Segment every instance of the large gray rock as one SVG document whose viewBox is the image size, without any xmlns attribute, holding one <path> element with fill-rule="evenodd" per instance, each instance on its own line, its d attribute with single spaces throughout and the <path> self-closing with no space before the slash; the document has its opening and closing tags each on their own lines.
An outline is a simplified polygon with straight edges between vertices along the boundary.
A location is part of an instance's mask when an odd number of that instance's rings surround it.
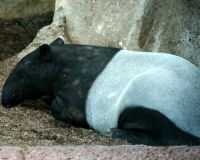
<svg viewBox="0 0 200 160">
<path fill-rule="evenodd" d="M 200 23 L 199 19 L 200 13 L 200 1 L 192 0 L 170 0 L 166 1 L 160 0 L 123 0 L 117 1 L 100 0 L 102 1 L 94 0 L 87 0 L 89 1 L 81 0 L 77 1 L 71 0 L 56 0 L 56 5 L 53 23 L 49 26 L 45 27 L 39 31 L 35 40 L 18 56 L 22 57 L 28 53 L 44 41 L 50 42 L 58 36 L 63 35 L 67 43 L 91 44 L 94 45 L 118 47 L 130 50 L 142 51 L 165 52 L 175 54 L 183 57 L 191 61 L 199 67 L 200 67 Z"/>
<path fill-rule="evenodd" d="M 45 14 L 50 14 L 50 12 L 54 12 L 55 4 L 55 0 L 0 0 L 0 18 L 5 19 L 22 18 L 26 18 L 38 16 L 49 16 Z"/>
</svg>

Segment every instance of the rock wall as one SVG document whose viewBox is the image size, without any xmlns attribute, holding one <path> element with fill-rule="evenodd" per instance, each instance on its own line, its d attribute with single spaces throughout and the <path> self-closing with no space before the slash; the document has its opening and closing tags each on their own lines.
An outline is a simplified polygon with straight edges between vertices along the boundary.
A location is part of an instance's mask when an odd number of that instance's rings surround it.
<svg viewBox="0 0 200 160">
<path fill-rule="evenodd" d="M 18 57 L 22 57 L 31 51 L 41 43 L 45 41 L 50 42 L 58 36 L 60 35 L 64 36 L 66 43 L 89 44 L 94 45 L 118 47 L 129 50 L 144 51 L 165 52 L 175 54 L 184 57 L 200 67 L 200 23 L 199 19 L 200 15 L 200 1 L 194 0 L 170 0 L 166 1 L 160 0 L 117 0 L 113 1 L 103 0 L 81 0 L 77 1 L 71 0 L 56 0 L 56 5 L 53 23 L 50 25 L 45 27 L 39 31 L 36 38 Z"/>
<path fill-rule="evenodd" d="M 47 16 L 52 12 L 54 12 L 55 4 L 55 0 L 0 0 L 0 18 L 3 19 L 7 19 L 22 18 L 26 18 L 38 16 Z"/>
</svg>

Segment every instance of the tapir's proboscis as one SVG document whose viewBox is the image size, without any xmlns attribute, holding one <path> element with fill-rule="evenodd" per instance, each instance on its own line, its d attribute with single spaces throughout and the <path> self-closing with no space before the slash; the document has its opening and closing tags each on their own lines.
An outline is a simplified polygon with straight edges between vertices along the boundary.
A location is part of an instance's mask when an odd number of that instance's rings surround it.
<svg viewBox="0 0 200 160">
<path fill-rule="evenodd" d="M 105 136 L 115 138 L 122 138 L 133 144 L 158 145 L 200 145 L 200 69 L 184 58 L 170 54 L 164 53 L 139 52 L 124 50 L 116 48 L 73 44 L 64 44 L 64 40 L 60 37 L 50 44 L 45 43 L 23 58 L 18 63 L 10 74 L 3 87 L 2 94 L 2 105 L 6 107 L 12 107 L 23 102 L 25 99 L 42 99 L 51 106 L 52 113 L 55 119 L 65 121 L 79 126 L 90 127 Z"/>
</svg>

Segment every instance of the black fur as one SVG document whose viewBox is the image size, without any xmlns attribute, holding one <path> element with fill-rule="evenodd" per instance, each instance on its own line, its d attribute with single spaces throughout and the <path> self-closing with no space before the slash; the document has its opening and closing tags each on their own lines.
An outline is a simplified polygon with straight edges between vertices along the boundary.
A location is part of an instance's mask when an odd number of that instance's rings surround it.
<svg viewBox="0 0 200 160">
<path fill-rule="evenodd" d="M 54 89 L 55 98 L 52 104 L 52 111 L 55 118 L 61 120 L 65 120 L 69 122 L 78 124 L 79 125 L 86 124 L 85 109 L 85 103 L 87 96 L 89 90 L 93 82 L 98 75 L 103 70 L 106 65 L 119 49 L 113 48 L 98 47 L 92 46 L 70 45 L 65 45 L 67 46 L 52 48 L 61 55 L 62 59 L 56 59 L 57 56 L 53 58 L 55 62 L 56 66 L 54 68 L 55 73 L 56 73 L 54 81 Z M 64 106 L 68 106 L 67 108 Z M 64 110 L 64 115 L 63 113 Z"/>
<path fill-rule="evenodd" d="M 118 128 L 114 129 L 111 129 L 110 132 L 112 138 L 120 138 L 125 139 L 129 142 L 134 143 L 132 144 L 137 144 L 156 145 L 154 146 L 163 145 L 200 145 L 200 139 L 179 129 L 178 127 L 165 116 L 159 112 L 155 110 L 142 107 L 134 107 L 136 108 L 127 107 L 121 114 L 118 121 Z"/>
<path fill-rule="evenodd" d="M 54 41 L 51 46 L 44 44 L 24 58 L 20 61 L 11 73 L 6 82 L 3 88 L 2 95 L 2 104 L 6 107 L 10 107 L 20 103 L 26 99 L 36 99 L 41 98 L 46 102 L 51 105 L 51 108 L 53 115 L 56 119 L 66 121 L 77 125 L 88 126 L 85 115 L 85 103 L 87 96 L 89 88 L 90 90 L 91 85 L 95 79 L 102 71 L 106 65 L 119 49 L 115 48 L 101 47 L 94 46 L 72 45 L 61 45 L 63 44 L 56 45 Z"/>
</svg>

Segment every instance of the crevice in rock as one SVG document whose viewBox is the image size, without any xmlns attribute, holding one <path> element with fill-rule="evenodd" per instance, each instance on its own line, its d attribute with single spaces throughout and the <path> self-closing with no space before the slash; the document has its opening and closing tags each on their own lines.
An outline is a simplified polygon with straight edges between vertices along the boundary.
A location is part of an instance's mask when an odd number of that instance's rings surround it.
<svg viewBox="0 0 200 160">
<path fill-rule="evenodd" d="M 157 1 L 149 1 L 149 3 L 145 9 L 144 8 L 145 14 L 144 12 L 142 19 L 141 18 L 142 22 L 142 23 L 141 27 L 142 26 L 139 36 L 138 40 L 138 44 L 141 49 L 145 49 L 147 44 L 149 43 L 146 43 L 150 41 L 152 42 L 154 41 L 154 37 L 150 35 L 151 33 L 152 28 L 154 23 L 157 12 Z M 151 40 L 148 39 L 151 38 Z M 151 50 L 150 48 L 149 50 Z"/>
<path fill-rule="evenodd" d="M 47 14 L 40 16 L 36 16 L 29 18 L 25 18 L 5 19 L 0 19 L 0 61 L 4 59 L 12 56 L 20 52 L 33 41 L 38 31 L 39 30 L 43 27 L 50 24 L 52 22 L 53 18 L 53 12 L 48 12 Z"/>
</svg>

